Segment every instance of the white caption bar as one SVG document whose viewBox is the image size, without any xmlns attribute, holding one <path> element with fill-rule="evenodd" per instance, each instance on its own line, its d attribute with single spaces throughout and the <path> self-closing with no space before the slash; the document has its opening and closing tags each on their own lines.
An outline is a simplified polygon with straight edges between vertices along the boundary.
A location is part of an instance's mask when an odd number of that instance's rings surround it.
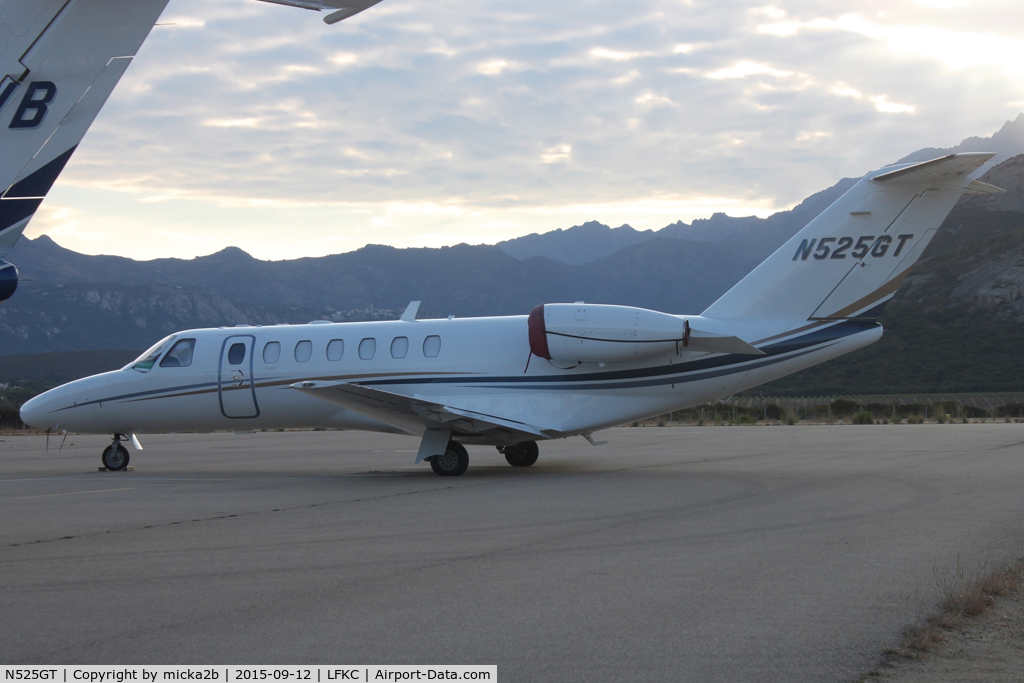
<svg viewBox="0 0 1024 683">
<path fill-rule="evenodd" d="M 186 681 L 212 681 L 219 683 L 289 681 L 311 683 L 329 683 L 355 681 L 362 683 L 420 681 L 484 681 L 491 683 L 497 681 L 497 665 L 435 665 L 425 666 L 403 665 L 257 666 L 252 665 L 166 666 L 133 665 L 87 666 L 54 666 L 28 665 L 24 666 L 0 666 L 0 683 L 15 681 L 70 683 L 176 683 Z"/>
</svg>

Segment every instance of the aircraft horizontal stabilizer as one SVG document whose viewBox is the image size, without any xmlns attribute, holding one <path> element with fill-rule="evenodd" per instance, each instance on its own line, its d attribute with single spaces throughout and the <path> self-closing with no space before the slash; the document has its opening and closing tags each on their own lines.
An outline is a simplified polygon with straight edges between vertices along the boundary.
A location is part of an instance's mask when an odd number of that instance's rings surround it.
<svg viewBox="0 0 1024 683">
<path fill-rule="evenodd" d="M 409 434 L 420 435 L 427 429 L 451 429 L 454 433 L 473 434 L 504 432 L 514 437 L 548 438 L 557 434 L 557 430 L 547 429 L 512 419 L 463 407 L 457 407 L 346 382 L 334 381 L 305 381 L 289 385 L 294 389 L 328 402 L 354 411 L 393 426 Z"/>
<path fill-rule="evenodd" d="M 878 182 L 921 183 L 931 184 L 936 187 L 960 185 L 959 179 L 981 167 L 994 155 L 990 153 L 959 153 L 941 157 L 872 176 L 871 180 Z"/>
<path fill-rule="evenodd" d="M 740 355 L 762 356 L 766 353 L 735 336 L 706 336 L 692 329 L 687 346 L 687 350 Z"/>
</svg>

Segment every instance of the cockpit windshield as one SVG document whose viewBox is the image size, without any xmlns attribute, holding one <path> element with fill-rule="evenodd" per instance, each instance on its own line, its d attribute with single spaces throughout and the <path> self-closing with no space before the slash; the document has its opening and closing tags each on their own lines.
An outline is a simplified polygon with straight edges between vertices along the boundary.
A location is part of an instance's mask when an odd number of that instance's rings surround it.
<svg viewBox="0 0 1024 683">
<path fill-rule="evenodd" d="M 127 367 L 142 372 L 147 372 L 151 370 L 161 354 L 168 346 L 175 339 L 176 335 L 170 335 L 153 346 L 141 355 Z"/>
</svg>

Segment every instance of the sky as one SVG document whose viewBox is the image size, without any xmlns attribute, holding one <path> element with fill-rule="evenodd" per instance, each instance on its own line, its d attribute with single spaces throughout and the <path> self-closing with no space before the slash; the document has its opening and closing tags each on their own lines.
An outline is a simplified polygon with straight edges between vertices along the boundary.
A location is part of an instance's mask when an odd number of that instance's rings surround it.
<svg viewBox="0 0 1024 683">
<path fill-rule="evenodd" d="M 951 146 L 972 135 L 989 136 L 1024 110 L 1024 4 L 1017 0 L 794 1 L 765 4 L 713 0 L 388 0 L 340 24 L 325 26 L 320 13 L 247 0 L 173 0 L 28 229 L 28 237 L 46 234 L 73 251 L 147 259 L 169 256 L 191 258 L 235 245 L 264 260 L 349 252 L 369 243 L 408 247 L 490 243 L 594 220 L 644 229 L 725 213 L 764 216 L 787 209 L 843 177 L 857 177 L 923 147 Z"/>
</svg>

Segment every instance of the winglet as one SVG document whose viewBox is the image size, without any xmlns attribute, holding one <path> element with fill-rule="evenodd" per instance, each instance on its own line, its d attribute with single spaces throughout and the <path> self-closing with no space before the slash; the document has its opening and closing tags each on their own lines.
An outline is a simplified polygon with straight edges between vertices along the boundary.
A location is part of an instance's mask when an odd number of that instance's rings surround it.
<svg viewBox="0 0 1024 683">
<path fill-rule="evenodd" d="M 415 321 L 421 301 L 411 301 L 401 316 L 400 320 L 406 322 L 411 322 Z"/>
<path fill-rule="evenodd" d="M 334 10 L 323 19 L 326 24 L 334 24 L 357 14 L 381 2 L 381 0 L 262 0 L 260 1 L 318 11 Z"/>
<path fill-rule="evenodd" d="M 328 24 L 334 24 L 357 14 L 379 3 L 382 0 L 353 0 L 350 2 L 346 3 L 346 7 L 330 14 L 324 18 L 324 22 Z"/>
</svg>

